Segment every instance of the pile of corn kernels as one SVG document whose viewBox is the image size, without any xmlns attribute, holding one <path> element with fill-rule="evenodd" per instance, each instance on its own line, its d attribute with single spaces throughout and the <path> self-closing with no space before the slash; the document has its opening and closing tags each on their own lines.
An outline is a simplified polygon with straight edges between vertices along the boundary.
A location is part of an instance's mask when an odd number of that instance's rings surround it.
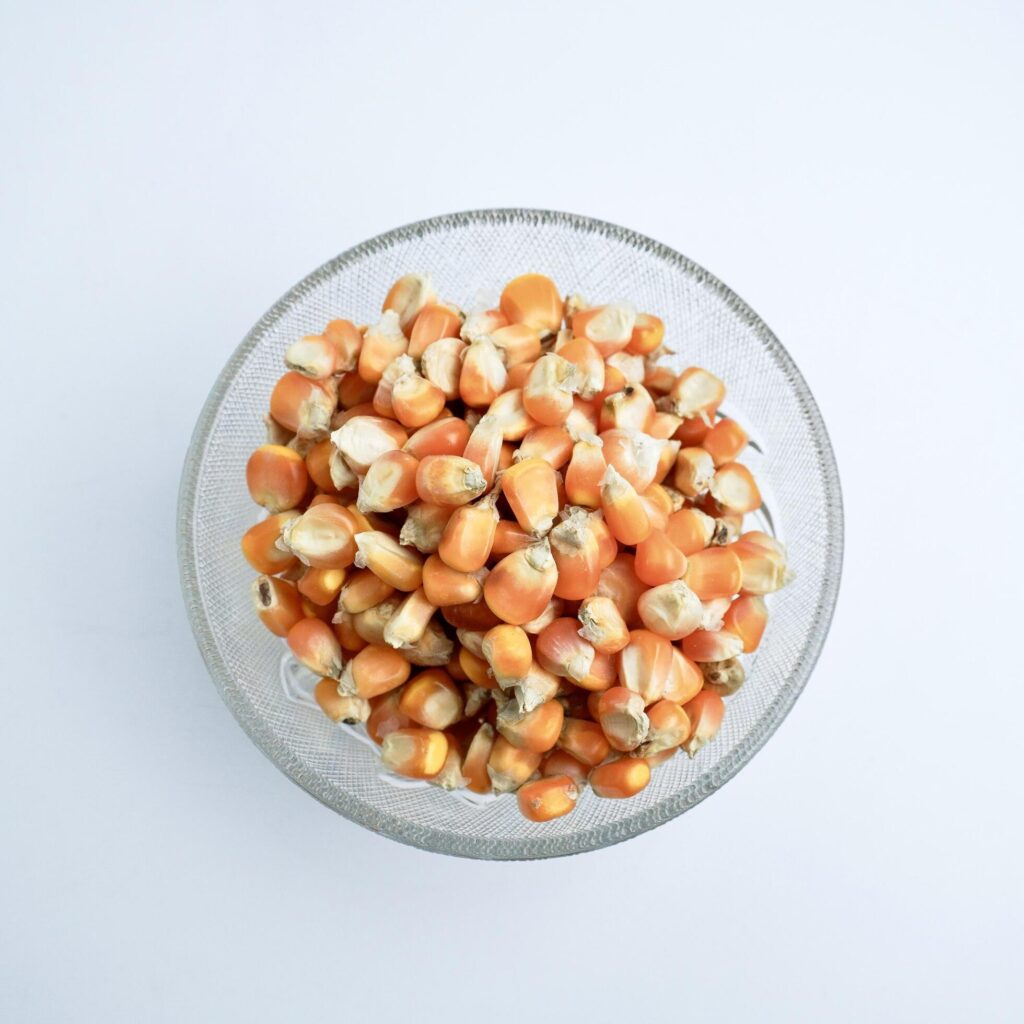
<svg viewBox="0 0 1024 1024">
<path fill-rule="evenodd" d="M 756 650 L 767 621 L 764 597 L 788 578 L 783 546 L 763 531 L 742 532 L 744 516 L 760 508 L 761 496 L 751 472 L 737 459 L 748 442 L 742 426 L 718 413 L 726 388 L 711 372 L 693 366 L 676 375 L 658 362 L 665 334 L 662 320 L 621 303 L 591 306 L 576 294 L 564 299 L 549 277 L 528 273 L 507 283 L 497 307 L 465 315 L 436 296 L 428 276 L 409 273 L 390 288 L 379 323 L 361 328 L 342 318 L 291 345 L 269 403 L 268 440 L 247 462 L 248 491 L 269 515 L 245 533 L 241 549 L 259 576 L 251 589 L 256 612 L 270 631 L 285 638 L 298 661 L 321 677 L 314 697 L 331 720 L 364 724 L 386 767 L 401 775 L 479 794 L 517 792 L 522 815 L 538 823 L 570 813 L 587 783 L 599 798 L 628 798 L 646 788 L 653 768 L 683 748 L 691 757 L 717 735 L 729 695 L 746 679 L 740 655 Z"/>
</svg>

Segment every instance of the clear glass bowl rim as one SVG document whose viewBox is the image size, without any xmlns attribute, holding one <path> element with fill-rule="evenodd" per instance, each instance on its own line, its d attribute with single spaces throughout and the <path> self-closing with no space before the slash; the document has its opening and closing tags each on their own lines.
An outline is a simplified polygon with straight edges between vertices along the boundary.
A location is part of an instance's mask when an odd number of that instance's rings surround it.
<svg viewBox="0 0 1024 1024">
<path fill-rule="evenodd" d="M 481 859 L 515 860 L 568 855 L 613 845 L 666 823 L 717 791 L 749 762 L 786 717 L 811 675 L 828 634 L 839 591 L 843 558 L 843 502 L 835 457 L 821 413 L 799 369 L 769 327 L 739 296 L 703 267 L 669 247 L 635 231 L 599 219 L 557 211 L 523 208 L 496 208 L 460 212 L 433 217 L 395 228 L 350 248 L 307 275 L 272 306 L 247 333 L 219 375 L 197 420 L 184 462 L 177 507 L 177 549 L 183 596 L 197 645 L 221 697 L 252 741 L 281 771 L 318 800 L 350 820 L 397 841 L 426 850 Z M 199 471 L 221 403 L 245 359 L 277 320 L 325 280 L 354 263 L 413 236 L 476 224 L 498 227 L 514 222 L 561 226 L 569 230 L 600 234 L 658 257 L 711 290 L 749 327 L 787 376 L 809 423 L 825 487 L 826 545 L 823 591 L 814 629 L 809 632 L 783 700 L 776 703 L 734 751 L 679 794 L 643 810 L 609 833 L 527 838 L 478 837 L 454 847 L 445 842 L 445 833 L 401 820 L 321 782 L 252 709 L 220 655 L 200 595 L 196 558 L 195 503 Z"/>
</svg>

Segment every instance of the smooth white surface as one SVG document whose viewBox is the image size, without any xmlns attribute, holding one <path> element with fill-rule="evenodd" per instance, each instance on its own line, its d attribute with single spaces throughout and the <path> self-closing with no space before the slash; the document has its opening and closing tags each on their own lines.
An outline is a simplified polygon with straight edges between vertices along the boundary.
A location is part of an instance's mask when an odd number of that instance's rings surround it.
<svg viewBox="0 0 1024 1024">
<path fill-rule="evenodd" d="M 0 357 L 6 493 L 0 727 L 0 1019 L 13 1021 L 532 1020 L 1015 1020 L 1024 1012 L 1021 978 L 1021 604 L 1021 253 L 1021 8 L 1014 4 L 601 4 L 27 5 L 5 0 L 0 17 Z M 846 491 L 847 563 L 837 619 L 813 681 L 779 733 L 736 780 L 684 818 L 622 846 L 565 861 L 518 864 L 469 863 L 405 849 L 339 819 L 290 784 L 248 741 L 219 700 L 192 642 L 179 594 L 174 546 L 175 495 L 189 433 L 213 379 L 249 326 L 290 285 L 328 257 L 377 232 L 430 214 L 491 205 L 535 205 L 596 215 L 644 231 L 697 259 L 737 290 L 773 327 L 805 373 L 830 427 Z"/>
</svg>

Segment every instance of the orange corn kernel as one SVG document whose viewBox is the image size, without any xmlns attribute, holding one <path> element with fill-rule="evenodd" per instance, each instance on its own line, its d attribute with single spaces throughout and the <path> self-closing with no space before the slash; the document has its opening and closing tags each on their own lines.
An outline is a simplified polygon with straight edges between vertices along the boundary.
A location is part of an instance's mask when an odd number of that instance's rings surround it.
<svg viewBox="0 0 1024 1024">
<path fill-rule="evenodd" d="M 413 665 L 424 667 L 437 667 L 446 665 L 451 660 L 454 644 L 445 633 L 443 628 L 436 619 L 432 619 L 428 624 L 422 636 L 417 642 L 402 649 L 403 656 Z"/>
<path fill-rule="evenodd" d="M 573 437 L 578 439 L 588 435 L 596 436 L 599 431 L 601 401 L 599 397 L 591 401 L 585 400 L 578 395 L 574 397 L 573 409 L 563 426 Z"/>
<path fill-rule="evenodd" d="M 651 529 L 650 519 L 635 489 L 619 473 L 613 466 L 609 465 L 602 480 L 601 491 L 601 507 L 606 522 L 614 537 L 623 545 L 635 545 L 647 537 Z"/>
<path fill-rule="evenodd" d="M 423 587 L 408 594 L 386 624 L 383 634 L 384 642 L 394 648 L 405 648 L 418 642 L 423 635 L 437 608 L 427 597 Z"/>
<path fill-rule="evenodd" d="M 745 430 L 734 419 L 722 418 L 708 432 L 700 444 L 711 455 L 715 465 L 719 467 L 734 460 L 745 448 L 749 439 Z"/>
<path fill-rule="evenodd" d="M 491 782 L 487 767 L 495 742 L 495 735 L 493 727 L 486 723 L 482 723 L 473 735 L 463 760 L 462 772 L 467 781 L 467 788 L 476 793 L 486 793 L 491 791 Z"/>
<path fill-rule="evenodd" d="M 522 785 L 517 794 L 518 805 L 522 815 L 529 820 L 535 822 L 546 822 L 568 814 L 575 808 L 580 791 L 577 782 L 568 774 L 550 776 Z"/>
<path fill-rule="evenodd" d="M 422 584 L 422 571 L 423 559 L 418 553 L 403 546 L 391 536 L 381 531 L 366 531 L 356 535 L 355 540 L 358 551 L 355 561 L 359 568 L 368 568 L 380 578 L 398 590 L 408 592 L 418 589 Z"/>
<path fill-rule="evenodd" d="M 339 641 L 330 627 L 318 618 L 304 618 L 292 625 L 287 634 L 287 642 L 292 652 L 301 664 L 321 676 L 328 676 L 338 679 L 342 673 L 342 656 Z"/>
<path fill-rule="evenodd" d="M 316 380 L 330 378 L 336 371 L 338 350 L 332 342 L 322 335 L 308 335 L 291 344 L 284 354 L 284 362 L 288 370 L 297 372 L 306 377 Z"/>
<path fill-rule="evenodd" d="M 331 494 L 317 493 L 310 501 L 308 507 L 313 507 L 320 504 L 331 504 L 344 506 L 344 502 L 339 494 Z"/>
<path fill-rule="evenodd" d="M 685 637 L 682 643 L 683 653 L 694 661 L 700 663 L 725 661 L 740 655 L 743 650 L 743 642 L 741 638 L 725 630 L 716 631 L 698 630 Z"/>
<path fill-rule="evenodd" d="M 689 737 L 682 743 L 682 748 L 692 759 L 698 751 L 717 735 L 725 710 L 724 702 L 721 697 L 707 690 L 703 690 L 683 707 L 691 723 L 691 731 Z"/>
<path fill-rule="evenodd" d="M 763 549 L 778 556 L 782 561 L 786 561 L 786 549 L 783 543 L 768 534 L 761 531 L 749 531 L 742 534 L 739 539 L 743 542 Z"/>
<path fill-rule="evenodd" d="M 498 418 L 491 415 L 485 415 L 473 429 L 462 454 L 466 458 L 478 465 L 488 488 L 492 486 L 501 461 L 503 438 L 501 422 Z"/>
<path fill-rule="evenodd" d="M 493 569 L 484 582 L 484 597 L 489 608 L 498 618 L 512 625 L 522 625 L 539 616 L 545 609 L 553 594 L 559 575 L 547 539 L 505 556 Z"/>
<path fill-rule="evenodd" d="M 380 745 L 386 735 L 399 729 L 414 725 L 412 720 L 400 711 L 399 706 L 405 688 L 397 688 L 370 699 L 370 713 L 365 724 L 367 733 L 374 742 Z"/>
<path fill-rule="evenodd" d="M 740 540 L 722 549 L 734 552 L 740 561 L 742 576 L 741 589 L 745 594 L 762 595 L 772 593 L 780 589 L 788 580 L 787 568 L 783 557 L 775 551 L 759 545 Z"/>
<path fill-rule="evenodd" d="M 569 754 L 585 767 L 589 768 L 598 765 L 610 755 L 611 747 L 601 727 L 598 723 L 581 719 L 566 718 L 563 723 L 561 733 L 558 740 L 558 748 Z"/>
<path fill-rule="evenodd" d="M 270 414 L 277 423 L 302 437 L 313 438 L 323 437 L 328 432 L 337 401 L 337 392 L 332 381 L 313 381 L 295 372 L 288 372 L 279 379 L 271 394 L 270 403 Z"/>
<path fill-rule="evenodd" d="M 537 422 L 544 425 L 555 426 L 564 423 L 573 407 L 573 395 L 577 389 L 577 367 L 552 351 L 543 356 L 534 363 L 523 387 L 523 402 L 526 412 Z"/>
<path fill-rule="evenodd" d="M 635 576 L 634 557 L 626 552 L 621 552 L 610 565 L 603 570 L 599 579 L 596 595 L 610 598 L 617 606 L 623 619 L 628 625 L 639 621 L 637 613 L 637 605 L 640 595 L 648 588 Z"/>
<path fill-rule="evenodd" d="M 478 465 L 465 457 L 447 455 L 443 456 L 427 456 L 419 462 L 416 478 L 417 490 L 421 500 L 435 505 L 452 506 L 465 505 L 481 495 L 487 488 L 487 483 Z"/>
<path fill-rule="evenodd" d="M 643 384 L 652 395 L 660 398 L 668 396 L 675 382 L 676 376 L 670 368 L 659 364 L 648 358 L 646 362 L 646 369 Z M 667 412 L 663 414 L 669 416 L 674 422 L 673 430 L 666 435 L 657 434 L 653 436 L 664 436 L 671 437 L 682 422 L 682 418 Z"/>
<path fill-rule="evenodd" d="M 378 457 L 391 450 L 402 448 L 408 442 L 408 434 L 400 424 L 386 418 L 359 414 L 348 419 L 331 434 L 331 440 L 355 473 L 364 474 Z"/>
<path fill-rule="evenodd" d="M 393 403 L 393 388 L 396 381 L 405 374 L 415 372 L 415 363 L 409 356 L 403 354 L 394 360 L 385 368 L 379 381 L 372 402 L 374 410 L 379 416 L 392 419 L 396 418 Z"/>
<path fill-rule="evenodd" d="M 527 781 L 540 765 L 541 754 L 514 746 L 504 737 L 499 735 L 494 741 L 487 765 L 487 771 L 493 791 L 500 794 L 514 791 Z"/>
<path fill-rule="evenodd" d="M 441 611 L 443 618 L 454 628 L 463 628 L 481 631 L 486 631 L 503 621 L 494 614 L 485 601 L 478 601 L 473 603 L 455 605 L 444 607 Z"/>
<path fill-rule="evenodd" d="M 344 656 L 350 657 L 366 646 L 366 642 L 358 633 L 355 628 L 355 620 L 353 615 L 344 611 L 338 611 L 332 616 L 331 627 L 342 648 Z"/>
<path fill-rule="evenodd" d="M 500 309 L 494 308 L 471 313 L 464 322 L 460 331 L 460 336 L 467 341 L 474 337 L 491 334 L 508 325 L 508 319 Z"/>
<path fill-rule="evenodd" d="M 740 463 L 732 462 L 723 465 L 717 470 L 710 485 L 710 495 L 725 514 L 742 515 L 754 511 L 760 507 L 762 499 L 756 483 L 749 469 Z"/>
<path fill-rule="evenodd" d="M 484 631 L 480 631 L 464 629 L 457 629 L 456 632 L 460 644 L 478 658 L 483 658 L 483 639 L 486 634 Z M 486 665 L 482 671 L 486 672 Z"/>
<path fill-rule="evenodd" d="M 302 515 L 295 509 L 271 515 L 248 529 L 242 538 L 241 547 L 244 556 L 250 565 L 258 572 L 273 575 L 287 571 L 298 564 L 298 560 L 290 550 L 282 549 L 277 543 L 286 524 Z"/>
<path fill-rule="evenodd" d="M 523 389 L 528 381 L 535 362 L 529 362 L 518 363 L 509 370 L 506 381 L 506 389 Z"/>
<path fill-rule="evenodd" d="M 333 619 L 336 613 L 334 607 L 330 605 L 319 605 L 312 602 L 309 598 L 300 595 L 303 613 L 306 618 L 319 620 L 330 626 L 333 626 Z"/>
<path fill-rule="evenodd" d="M 401 328 L 399 317 L 393 311 L 384 312 L 379 322 L 367 328 L 364 337 L 358 360 L 358 374 L 365 381 L 375 384 L 379 382 L 386 369 L 393 361 L 406 353 L 408 345 L 406 337 Z"/>
<path fill-rule="evenodd" d="M 628 384 L 619 391 L 607 397 L 602 406 L 600 420 L 600 428 L 602 432 L 612 429 L 628 429 L 646 432 L 647 425 L 656 412 L 653 399 L 641 384 Z"/>
<path fill-rule="evenodd" d="M 682 443 L 676 439 L 675 435 L 683 421 L 673 414 L 663 411 L 657 411 L 651 418 L 648 424 L 646 432 L 651 436 L 657 439 L 670 440 L 676 440 L 678 447 L 682 447 Z M 677 454 L 678 448 L 672 454 Z"/>
<path fill-rule="evenodd" d="M 661 345 L 664 339 L 665 327 L 663 321 L 655 315 L 640 312 L 636 316 L 630 339 L 626 349 L 630 353 L 645 355 L 655 352 Z"/>
<path fill-rule="evenodd" d="M 546 534 L 551 528 L 559 507 L 559 502 L 556 473 L 548 463 L 538 457 L 516 462 L 501 475 L 501 489 L 522 529 L 536 537 Z"/>
<path fill-rule="evenodd" d="M 710 454 L 702 448 L 692 448 L 681 448 L 676 459 L 673 480 L 674 486 L 684 495 L 691 498 L 706 494 L 715 476 L 714 464 Z"/>
<path fill-rule="evenodd" d="M 395 614 L 403 599 L 403 595 L 395 594 L 376 605 L 353 616 L 353 629 L 368 643 L 380 645 L 384 644 L 384 631 L 390 618 Z"/>
<path fill-rule="evenodd" d="M 483 656 L 489 664 L 494 677 L 500 684 L 526 676 L 530 669 L 533 659 L 532 648 L 528 634 L 518 626 L 503 624 L 494 627 L 485 633 L 482 643 Z"/>
<path fill-rule="evenodd" d="M 574 446 L 572 438 L 561 426 L 547 426 L 532 429 L 523 439 L 516 453 L 515 460 L 519 461 L 531 458 L 541 458 L 556 470 L 561 469 L 571 458 Z"/>
<path fill-rule="evenodd" d="M 497 523 L 491 557 L 503 556 L 530 546 L 536 542 L 536 538 L 525 531 L 516 523 L 506 520 L 501 520 Z"/>
<path fill-rule="evenodd" d="M 741 639 L 744 653 L 750 653 L 757 649 L 766 626 L 768 616 L 766 603 L 762 597 L 757 595 L 743 595 L 736 599 L 730 606 L 724 617 L 723 628 Z"/>
<path fill-rule="evenodd" d="M 551 530 L 549 538 L 558 573 L 554 595 L 569 600 L 581 600 L 594 593 L 602 570 L 601 559 L 602 552 L 597 534 L 592 528 L 593 517 L 581 508 L 573 508 L 565 519 Z"/>
<path fill-rule="evenodd" d="M 585 434 L 573 446 L 571 459 L 565 475 L 565 484 L 567 500 L 574 505 L 595 508 L 601 505 L 601 487 L 607 465 L 603 452 L 603 442 L 595 435 Z"/>
<path fill-rule="evenodd" d="M 285 523 L 282 529 L 280 543 L 298 557 L 303 564 L 317 568 L 345 568 L 352 564 L 355 554 L 353 517 L 340 505 L 323 503 L 311 507 L 299 517 Z"/>
<path fill-rule="evenodd" d="M 346 570 L 342 568 L 318 568 L 308 567 L 296 585 L 298 592 L 317 605 L 326 605 L 335 603 L 346 576 Z"/>
<path fill-rule="evenodd" d="M 466 405 L 479 408 L 489 406 L 507 387 L 507 370 L 497 346 L 487 337 L 481 337 L 472 341 L 464 352 L 459 381 L 459 395 Z"/>
<path fill-rule="evenodd" d="M 331 460 L 335 450 L 333 445 L 328 437 L 312 446 L 305 455 L 305 465 L 309 477 L 322 492 L 333 495 L 338 493 L 341 488 L 337 486 L 331 473 Z"/>
<path fill-rule="evenodd" d="M 528 432 L 538 425 L 526 411 L 524 406 L 522 388 L 506 390 L 492 402 L 488 412 L 498 420 L 501 426 L 504 441 L 515 442 L 522 440 Z"/>
<path fill-rule="evenodd" d="M 429 274 L 408 273 L 399 278 L 390 288 L 382 305 L 382 312 L 392 311 L 396 315 L 403 330 L 410 333 L 417 317 L 424 308 L 436 302 L 437 297 Z"/>
<path fill-rule="evenodd" d="M 304 618 L 301 599 L 295 586 L 288 582 L 263 574 L 254 581 L 251 593 L 254 606 L 258 616 L 268 630 L 278 636 L 286 636 L 292 627 Z"/>
<path fill-rule="evenodd" d="M 451 455 L 462 456 L 464 452 L 470 436 L 470 429 L 463 419 L 453 416 L 446 416 L 422 427 L 414 432 L 404 446 L 404 451 L 418 460 L 430 455 Z"/>
<path fill-rule="evenodd" d="M 578 634 L 579 622 L 576 618 L 562 617 L 554 620 L 537 635 L 536 648 L 536 660 L 548 671 L 576 683 L 589 675 L 596 652 L 592 645 Z"/>
<path fill-rule="evenodd" d="M 672 646 L 672 662 L 662 695 L 664 699 L 683 705 L 702 689 L 704 682 L 704 677 L 700 666 L 690 658 L 686 657 L 678 647 Z"/>
<path fill-rule="evenodd" d="M 360 651 L 345 667 L 339 681 L 340 692 L 357 695 L 369 699 L 397 688 L 409 678 L 411 666 L 401 653 L 385 645 L 371 643 Z"/>
<path fill-rule="evenodd" d="M 652 770 L 674 757 L 680 748 L 675 747 L 662 751 L 658 753 L 646 756 L 644 759 Z"/>
<path fill-rule="evenodd" d="M 557 746 L 544 756 L 540 767 L 541 773 L 545 778 L 559 775 L 568 776 L 580 787 L 586 785 L 589 767 L 568 752 Z"/>
<path fill-rule="evenodd" d="M 711 542 L 715 528 L 715 520 L 698 509 L 684 508 L 670 514 L 665 530 L 667 537 L 688 558 L 704 549 Z"/>
<path fill-rule="evenodd" d="M 436 553 L 450 568 L 463 573 L 471 573 L 482 569 L 490 556 L 499 519 L 496 508 L 497 494 L 489 494 L 474 504 L 461 506 L 452 515 L 445 527 Z"/>
<path fill-rule="evenodd" d="M 406 506 L 417 500 L 416 478 L 419 462 L 415 457 L 402 450 L 394 450 L 382 454 L 371 466 L 360 482 L 357 503 L 357 508 L 364 514 L 372 512 L 387 513 Z"/>
<path fill-rule="evenodd" d="M 687 565 L 687 558 L 662 530 L 654 530 L 637 545 L 634 566 L 638 580 L 652 587 L 683 578 Z"/>
<path fill-rule="evenodd" d="M 707 371 L 700 368 L 690 367 L 680 374 L 671 390 L 672 408 L 675 413 L 684 419 L 700 416 L 711 416 L 725 398 L 725 387 L 722 381 Z"/>
<path fill-rule="evenodd" d="M 496 726 L 500 734 L 515 747 L 537 753 L 544 753 L 553 748 L 559 738 L 564 718 L 564 709 L 558 701 L 552 699 L 544 702 L 529 712 L 521 713 L 515 700 L 508 700 L 497 715 Z"/>
<path fill-rule="evenodd" d="M 592 790 L 600 798 L 628 798 L 634 796 L 645 788 L 650 782 L 651 770 L 646 760 L 639 757 L 626 757 L 596 767 L 591 771 L 589 779 Z"/>
<path fill-rule="evenodd" d="M 577 312 L 573 315 L 571 323 L 573 335 L 578 338 L 585 338 L 593 344 L 604 359 L 623 349 L 630 343 L 636 320 L 635 310 L 626 304 L 613 303 L 608 305 L 591 307 Z"/>
<path fill-rule="evenodd" d="M 740 591 L 743 579 L 742 564 L 732 545 L 725 547 L 713 547 L 692 553 L 688 558 L 687 568 L 683 578 L 687 584 L 703 602 L 717 598 L 730 597 Z"/>
<path fill-rule="evenodd" d="M 418 428 L 434 421 L 445 406 L 445 394 L 441 389 L 418 373 L 405 373 L 394 382 L 392 393 L 392 403 L 395 415 L 405 427 Z"/>
<path fill-rule="evenodd" d="M 638 602 L 638 612 L 645 627 L 652 632 L 671 641 L 682 639 L 701 626 L 703 610 L 700 600 L 682 579 L 652 587 L 642 595 Z"/>
<path fill-rule="evenodd" d="M 373 607 L 390 597 L 394 592 L 394 588 L 367 569 L 358 569 L 346 578 L 340 592 L 339 607 L 344 611 L 354 615 Z"/>
<path fill-rule="evenodd" d="M 613 749 L 622 752 L 633 750 L 643 742 L 647 735 L 649 724 L 647 716 L 644 711 L 645 702 L 641 695 L 625 687 L 617 686 L 602 692 L 596 702 L 596 719 L 609 743 Z"/>
<path fill-rule="evenodd" d="M 588 523 L 589 528 L 597 540 L 599 553 L 599 564 L 602 571 L 614 562 L 619 553 L 619 546 L 607 524 L 604 520 L 603 515 L 599 511 L 590 515 Z"/>
<path fill-rule="evenodd" d="M 335 358 L 334 373 L 347 372 L 355 370 L 363 339 L 362 333 L 351 321 L 344 319 L 335 319 L 327 323 L 323 331 L 323 337 L 332 344 L 335 350 Z"/>
<path fill-rule="evenodd" d="M 555 345 L 557 354 L 576 367 L 578 391 L 582 398 L 589 400 L 602 393 L 605 387 L 606 366 L 600 353 L 594 344 L 585 338 L 571 338 L 561 345 Z"/>
<path fill-rule="evenodd" d="M 488 672 L 488 665 L 484 659 L 463 645 L 458 652 L 458 664 L 468 680 L 479 686 L 489 689 L 494 689 L 497 685 Z"/>
<path fill-rule="evenodd" d="M 580 636 L 591 644 L 598 652 L 609 655 L 617 653 L 629 642 L 629 632 L 620 612 L 614 601 L 610 597 L 594 596 L 585 599 L 580 606 L 578 613 L 579 631 Z"/>
<path fill-rule="evenodd" d="M 560 598 L 552 597 L 541 613 L 530 620 L 521 624 L 521 628 L 530 635 L 537 635 L 557 618 L 562 616 L 564 609 L 564 603 Z"/>
<path fill-rule="evenodd" d="M 432 554 L 426 560 L 423 566 L 423 585 L 428 601 L 433 605 L 440 608 L 469 603 L 479 600 L 483 591 L 479 574 L 462 572 L 449 567 L 438 555 Z"/>
<path fill-rule="evenodd" d="M 449 401 L 459 397 L 462 362 L 467 348 L 466 343 L 457 338 L 443 338 L 431 344 L 422 355 L 420 365 L 422 375 L 439 389 Z"/>
<path fill-rule="evenodd" d="M 701 667 L 705 681 L 704 688 L 720 696 L 726 696 L 731 695 L 738 691 L 745 681 L 746 675 L 744 667 L 737 657 L 723 661 L 702 663 Z"/>
<path fill-rule="evenodd" d="M 667 442 L 654 439 L 642 431 L 613 429 L 599 435 L 603 445 L 602 454 L 607 464 L 614 466 L 620 475 L 630 483 L 639 494 L 654 484 L 658 472 L 662 453 L 668 446 Z"/>
<path fill-rule="evenodd" d="M 457 310 L 443 303 L 431 302 L 423 306 L 413 322 L 409 337 L 408 354 L 414 358 L 420 358 L 429 346 L 440 339 L 449 338 L 457 338 L 462 327 L 463 319 Z"/>
<path fill-rule="evenodd" d="M 645 374 L 645 364 L 642 356 L 631 354 L 624 351 L 620 351 L 609 356 L 606 363 L 607 368 L 613 367 L 621 373 L 627 384 L 642 384 Z"/>
<path fill-rule="evenodd" d="M 295 450 L 279 445 L 264 445 L 257 448 L 249 458 L 246 469 L 246 480 L 250 495 L 254 501 L 272 513 L 277 513 L 294 508 L 303 502 L 309 483 L 309 475 L 303 458 Z"/>
<path fill-rule="evenodd" d="M 543 337 L 557 332 L 562 322 L 562 301 L 554 282 L 542 274 L 530 273 L 515 278 L 507 283 L 500 297 L 500 309 L 510 324 L 524 324 L 536 330 Z"/>
<path fill-rule="evenodd" d="M 425 554 L 436 552 L 445 528 L 455 509 L 418 501 L 406 507 L 406 517 L 399 536 L 400 545 L 411 546 Z"/>
<path fill-rule="evenodd" d="M 641 698 L 643 705 L 648 705 L 661 698 L 672 673 L 673 646 L 665 637 L 646 629 L 630 631 L 628 644 L 618 653 L 618 674 L 621 687 L 635 693 Z"/>
<path fill-rule="evenodd" d="M 324 677 L 318 681 L 313 691 L 314 698 L 321 709 L 332 721 L 353 724 L 365 722 L 369 716 L 371 708 L 368 701 L 357 696 L 343 695 L 338 692 L 338 679 Z"/>
<path fill-rule="evenodd" d="M 340 379 L 338 383 L 338 404 L 341 410 L 350 410 L 371 403 L 376 389 L 375 383 L 367 382 L 355 372 L 346 372 Z"/>
<path fill-rule="evenodd" d="M 688 715 L 677 703 L 666 699 L 657 702 L 647 709 L 649 728 L 647 739 L 637 752 L 641 757 L 648 758 L 666 750 L 678 748 L 689 736 L 691 727 Z"/>
<path fill-rule="evenodd" d="M 622 391 L 627 387 L 628 383 L 623 372 L 613 365 L 606 363 L 605 368 L 604 389 L 596 396 L 602 401 Z M 607 429 L 612 425 L 610 421 L 612 413 L 608 412 L 609 422 L 603 429 Z"/>
<path fill-rule="evenodd" d="M 395 730 L 384 736 L 381 745 L 381 760 L 383 765 L 390 770 L 406 777 L 418 779 L 430 779 L 437 775 L 444 765 L 448 751 L 448 740 L 443 732 L 424 728 L 409 727 Z"/>
<path fill-rule="evenodd" d="M 709 422 L 698 416 L 691 418 L 683 418 L 679 426 L 673 435 L 674 439 L 679 441 L 683 447 L 693 447 L 701 445 L 710 430 Z"/>
<path fill-rule="evenodd" d="M 490 340 L 498 349 L 507 367 L 511 371 L 517 367 L 535 362 L 541 355 L 541 339 L 538 330 L 525 324 L 510 324 L 494 330 L 489 335 Z"/>
<path fill-rule="evenodd" d="M 461 690 L 445 671 L 438 667 L 418 674 L 403 687 L 398 704 L 399 712 L 418 724 L 431 729 L 444 730 L 462 718 L 464 704 Z"/>
</svg>

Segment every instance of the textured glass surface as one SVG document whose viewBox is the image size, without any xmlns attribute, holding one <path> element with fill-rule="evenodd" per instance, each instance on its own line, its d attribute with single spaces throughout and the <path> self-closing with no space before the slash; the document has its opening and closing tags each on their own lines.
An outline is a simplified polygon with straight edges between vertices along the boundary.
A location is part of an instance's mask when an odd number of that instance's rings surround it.
<svg viewBox="0 0 1024 1024">
<path fill-rule="evenodd" d="M 179 555 L 185 598 L 200 650 L 226 703 L 258 746 L 299 785 L 344 816 L 397 840 L 440 852 L 482 858 L 534 858 L 579 852 L 616 843 L 674 818 L 717 789 L 745 764 L 777 727 L 806 683 L 826 636 L 837 593 L 842 559 L 842 507 L 833 454 L 816 405 L 794 363 L 765 324 L 733 293 L 700 266 L 648 238 L 610 224 L 565 214 L 524 210 L 495 210 L 444 216 L 392 231 L 344 253 L 304 279 L 258 322 L 224 368 L 199 419 L 185 465 L 179 508 Z M 729 398 L 724 410 L 744 423 L 761 450 L 745 456 L 763 484 L 773 528 L 788 545 L 795 581 L 770 599 L 770 624 L 745 686 L 729 700 L 721 733 L 693 761 L 681 754 L 654 771 L 650 787 L 631 800 L 601 800 L 586 790 L 573 814 L 550 823 L 533 824 L 520 817 L 514 797 L 472 802 L 433 787 L 399 785 L 381 776 L 374 752 L 349 729 L 331 724 L 302 694 L 282 660 L 283 645 L 255 619 L 248 592 L 253 574 L 239 552 L 239 537 L 259 516 L 246 491 L 243 468 L 252 449 L 264 441 L 263 417 L 287 345 L 301 334 L 318 333 L 333 316 L 371 323 L 392 280 L 413 270 L 430 272 L 441 296 L 469 308 L 482 289 L 496 295 L 503 281 L 527 270 L 550 274 L 563 292 L 578 291 L 593 301 L 624 299 L 665 319 L 672 366 L 703 365 L 726 381 Z"/>
</svg>

